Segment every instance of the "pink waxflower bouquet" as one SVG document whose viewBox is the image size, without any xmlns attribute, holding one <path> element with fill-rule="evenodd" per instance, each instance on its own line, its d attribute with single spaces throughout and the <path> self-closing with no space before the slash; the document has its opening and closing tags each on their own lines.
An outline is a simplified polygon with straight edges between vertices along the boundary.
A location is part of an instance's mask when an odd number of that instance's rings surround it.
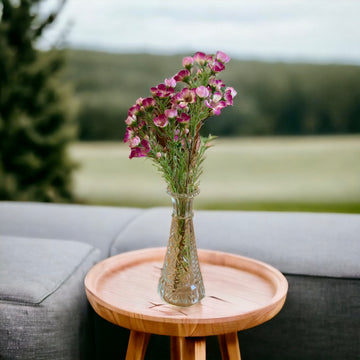
<svg viewBox="0 0 360 360">
<path fill-rule="evenodd" d="M 236 92 L 232 87 L 226 87 L 222 80 L 216 79 L 216 75 L 225 69 L 225 64 L 230 61 L 229 56 L 219 50 L 215 55 L 208 55 L 199 51 L 192 57 L 185 57 L 182 62 L 184 68 L 171 78 L 165 79 L 164 83 L 150 89 L 152 97 L 136 99 L 136 104 L 129 109 L 126 121 L 127 126 L 124 142 L 128 143 L 131 150 L 129 158 L 140 157 L 146 157 L 151 158 L 164 177 L 171 192 L 180 194 L 191 193 L 199 187 L 199 177 L 202 171 L 202 164 L 206 150 L 210 147 L 210 141 L 215 138 L 210 135 L 205 138 L 200 135 L 200 130 L 206 119 L 213 115 L 220 115 L 222 109 L 227 106 L 232 105 Z"/>
</svg>

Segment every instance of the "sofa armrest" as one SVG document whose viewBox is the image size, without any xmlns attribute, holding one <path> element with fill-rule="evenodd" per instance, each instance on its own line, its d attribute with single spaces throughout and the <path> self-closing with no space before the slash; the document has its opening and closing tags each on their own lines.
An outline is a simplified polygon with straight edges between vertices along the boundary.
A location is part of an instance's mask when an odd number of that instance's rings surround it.
<svg viewBox="0 0 360 360">
<path fill-rule="evenodd" d="M 75 360 L 88 358 L 93 351 L 92 331 L 92 311 L 87 303 L 83 281 L 87 272 L 94 264 L 100 260 L 100 251 L 89 245 L 77 242 L 46 239 L 0 236 L 0 358 L 5 360 L 10 359 L 32 360 L 39 359 L 58 359 Z"/>
</svg>

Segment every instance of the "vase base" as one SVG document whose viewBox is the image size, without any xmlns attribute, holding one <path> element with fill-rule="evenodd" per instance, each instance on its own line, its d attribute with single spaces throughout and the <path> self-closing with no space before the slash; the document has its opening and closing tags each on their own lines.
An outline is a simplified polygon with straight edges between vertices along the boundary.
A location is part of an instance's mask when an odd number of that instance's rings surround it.
<svg viewBox="0 0 360 360">
<path fill-rule="evenodd" d="M 166 281 L 162 276 L 159 281 L 158 290 L 160 297 L 166 302 L 172 305 L 183 307 L 187 307 L 195 304 L 199 302 L 205 295 L 204 287 L 201 281 L 197 284 L 190 285 L 175 289 L 173 286 L 169 286 Z"/>
</svg>

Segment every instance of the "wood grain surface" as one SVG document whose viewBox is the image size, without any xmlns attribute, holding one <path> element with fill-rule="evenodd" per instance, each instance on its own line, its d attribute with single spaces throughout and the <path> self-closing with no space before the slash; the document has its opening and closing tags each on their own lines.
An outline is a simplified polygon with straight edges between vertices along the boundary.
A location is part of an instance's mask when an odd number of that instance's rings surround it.
<svg viewBox="0 0 360 360">
<path fill-rule="evenodd" d="M 248 328 L 258 325 L 270 319 L 278 313 L 282 307 L 286 297 L 288 286 L 286 279 L 278 270 L 265 263 L 241 256 L 209 250 L 198 250 L 199 259 L 205 287 L 206 296 L 200 303 L 189 307 L 177 307 L 166 303 L 159 298 L 157 287 L 166 248 L 151 248 L 124 253 L 111 257 L 95 265 L 86 276 L 85 285 L 88 299 L 96 312 L 102 317 L 115 324 L 135 331 L 163 335 L 186 337 L 200 337 L 233 333 Z M 202 352 L 202 346 L 196 342 L 197 346 L 188 350 Z M 233 351 L 223 347 L 224 352 Z"/>
</svg>

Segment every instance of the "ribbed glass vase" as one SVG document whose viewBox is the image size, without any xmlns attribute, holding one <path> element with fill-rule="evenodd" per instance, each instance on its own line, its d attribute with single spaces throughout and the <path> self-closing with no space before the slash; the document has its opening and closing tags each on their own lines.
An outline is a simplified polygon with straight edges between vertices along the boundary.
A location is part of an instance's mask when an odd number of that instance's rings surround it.
<svg viewBox="0 0 360 360">
<path fill-rule="evenodd" d="M 189 306 L 197 303 L 204 297 L 205 293 L 197 252 L 193 223 L 193 209 L 192 211 L 193 199 L 199 194 L 199 190 L 189 194 L 178 194 L 167 191 L 171 197 L 173 206 L 173 212 L 169 239 L 163 267 L 158 287 L 159 293 L 162 299 L 168 303 L 179 306 Z"/>
</svg>

